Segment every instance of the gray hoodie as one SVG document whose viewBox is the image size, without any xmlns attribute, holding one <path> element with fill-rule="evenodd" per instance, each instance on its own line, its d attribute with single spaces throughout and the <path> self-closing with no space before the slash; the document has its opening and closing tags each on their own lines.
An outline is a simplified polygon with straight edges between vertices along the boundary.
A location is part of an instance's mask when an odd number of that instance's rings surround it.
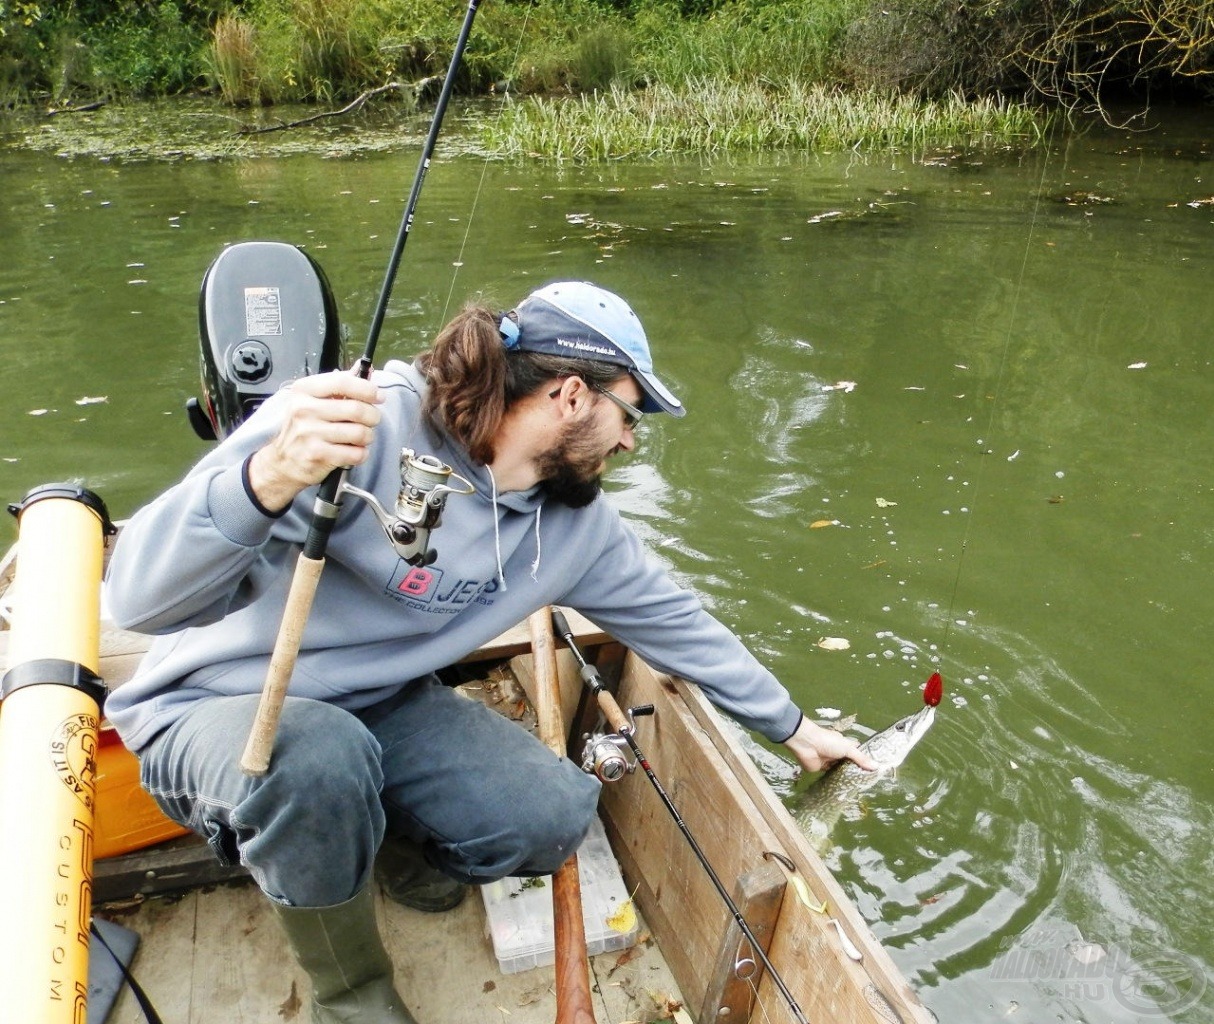
<svg viewBox="0 0 1214 1024">
<path fill-rule="evenodd" d="M 441 526 L 430 538 L 438 559 L 426 569 L 412 567 L 397 556 L 365 502 L 348 496 L 331 537 L 289 692 L 356 710 L 386 699 L 408 681 L 453 664 L 548 603 L 575 608 L 660 669 L 695 681 L 721 709 L 774 741 L 793 734 L 802 716 L 784 688 L 692 594 L 674 584 L 608 502 L 601 498 L 578 510 L 546 499 L 542 488 L 497 494 L 490 473 L 449 437 L 435 431 L 420 410 L 426 381 L 411 365 L 392 361 L 373 378 L 386 397 L 368 461 L 350 472 L 349 483 L 371 492 L 391 510 L 400 486 L 399 455 L 402 446 L 439 457 L 476 486 L 476 494 L 449 498 Z M 177 718 L 192 701 L 218 695 L 257 693 L 262 688 L 298 553 L 308 529 L 315 490 L 303 492 L 281 517 L 268 516 L 250 499 L 243 477 L 245 459 L 276 435 L 285 403 L 279 393 L 197 464 L 183 480 L 136 514 L 124 529 L 111 559 L 106 584 L 107 609 L 117 626 L 158 635 L 133 680 L 112 692 L 104 709 L 128 746 L 136 752 Z"/>
</svg>

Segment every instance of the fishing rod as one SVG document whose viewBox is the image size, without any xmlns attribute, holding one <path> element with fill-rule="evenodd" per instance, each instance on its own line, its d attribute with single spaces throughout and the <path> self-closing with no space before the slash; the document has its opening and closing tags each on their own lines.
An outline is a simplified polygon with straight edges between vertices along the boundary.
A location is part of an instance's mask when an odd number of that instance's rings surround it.
<svg viewBox="0 0 1214 1024">
<path fill-rule="evenodd" d="M 606 687 L 596 667 L 587 662 L 563 613 L 554 606 L 551 611 L 555 632 L 563 639 L 579 665 L 579 673 L 584 684 L 595 698 L 606 721 L 631 751 L 636 763 L 640 765 L 733 917 L 735 922 L 783 997 L 799 1024 L 810 1024 L 795 998 L 761 946 L 734 899 L 730 895 L 636 742 L 634 716 L 653 714 L 653 705 L 631 708 L 626 715 Z M 587 760 L 593 762 L 596 772 L 605 781 L 616 781 L 627 771 L 623 759 L 610 751 L 616 737 L 606 737 L 597 754 L 588 752 Z"/>
<path fill-rule="evenodd" d="M 326 548 L 347 492 L 362 498 L 371 506 L 394 547 L 409 564 L 422 565 L 432 563 L 434 551 L 429 548 L 429 534 L 439 523 L 446 498 L 450 493 L 471 493 L 471 485 L 460 477 L 461 489 L 446 486 L 454 472 L 436 458 L 402 450 L 402 486 L 394 517 L 386 514 L 374 497 L 347 484 L 348 466 L 332 470 L 319 487 L 305 543 L 298 559 L 256 715 L 240 765 L 244 773 L 255 776 L 266 774 L 280 714 L 302 641 L 302 636 L 324 565 Z M 364 350 L 352 370 L 360 379 L 369 379 L 375 351 L 398 269 L 412 227 L 417 204 L 480 1 L 470 0 L 440 92 L 371 321 Z"/>
</svg>

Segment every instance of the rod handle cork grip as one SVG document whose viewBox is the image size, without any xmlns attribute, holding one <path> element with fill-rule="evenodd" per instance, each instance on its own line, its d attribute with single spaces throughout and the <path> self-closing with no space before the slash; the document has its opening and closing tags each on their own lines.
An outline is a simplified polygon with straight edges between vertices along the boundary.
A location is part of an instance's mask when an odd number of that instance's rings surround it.
<svg viewBox="0 0 1214 1024">
<path fill-rule="evenodd" d="M 552 884 L 555 958 L 556 1024 L 595 1024 L 589 978 L 589 969 L 577 857 L 576 852 L 553 874 Z M 545 606 L 532 614 L 528 619 L 534 660 L 537 723 L 541 740 L 560 758 L 566 754 L 565 733 L 551 609 Z"/>
<path fill-rule="evenodd" d="M 604 688 L 599 688 L 595 694 L 599 707 L 605 718 L 615 732 L 622 736 L 630 735 L 635 731 L 631 721 L 622 710 L 612 694 Z"/>
<path fill-rule="evenodd" d="M 279 719 L 325 561 L 323 557 L 315 559 L 301 553 L 297 562 L 282 619 L 252 728 L 240 762 L 241 771 L 250 776 L 262 776 L 267 773 Z"/>
</svg>

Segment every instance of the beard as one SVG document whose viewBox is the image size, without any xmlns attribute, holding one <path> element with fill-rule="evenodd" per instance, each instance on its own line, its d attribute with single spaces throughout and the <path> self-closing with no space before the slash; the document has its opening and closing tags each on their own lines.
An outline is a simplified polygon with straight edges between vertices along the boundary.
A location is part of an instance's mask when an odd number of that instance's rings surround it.
<svg viewBox="0 0 1214 1024">
<path fill-rule="evenodd" d="M 567 430 L 554 447 L 540 458 L 538 466 L 541 477 L 541 486 L 549 497 L 571 508 L 582 508 L 593 502 L 602 491 L 601 475 L 598 471 L 603 456 L 585 440 L 575 439 L 571 428 Z"/>
</svg>

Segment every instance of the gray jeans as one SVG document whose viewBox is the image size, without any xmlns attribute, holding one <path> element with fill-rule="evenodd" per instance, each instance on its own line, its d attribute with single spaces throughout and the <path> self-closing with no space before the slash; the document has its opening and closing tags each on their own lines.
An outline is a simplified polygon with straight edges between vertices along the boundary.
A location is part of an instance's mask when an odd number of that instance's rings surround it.
<svg viewBox="0 0 1214 1024">
<path fill-rule="evenodd" d="M 286 698 L 268 773 L 260 778 L 244 775 L 238 764 L 259 698 L 255 695 L 203 699 L 141 751 L 142 784 L 170 817 L 204 836 L 221 861 L 243 863 L 269 898 L 292 906 L 319 907 L 343 903 L 366 885 L 384 832 L 421 843 L 429 861 L 447 874 L 470 883 L 485 883 L 509 875 L 547 874 L 559 867 L 585 836 L 597 803 L 600 784 L 514 723 L 442 685 L 435 677 L 426 677 L 407 684 L 395 697 L 355 714 L 310 698 Z"/>
</svg>

